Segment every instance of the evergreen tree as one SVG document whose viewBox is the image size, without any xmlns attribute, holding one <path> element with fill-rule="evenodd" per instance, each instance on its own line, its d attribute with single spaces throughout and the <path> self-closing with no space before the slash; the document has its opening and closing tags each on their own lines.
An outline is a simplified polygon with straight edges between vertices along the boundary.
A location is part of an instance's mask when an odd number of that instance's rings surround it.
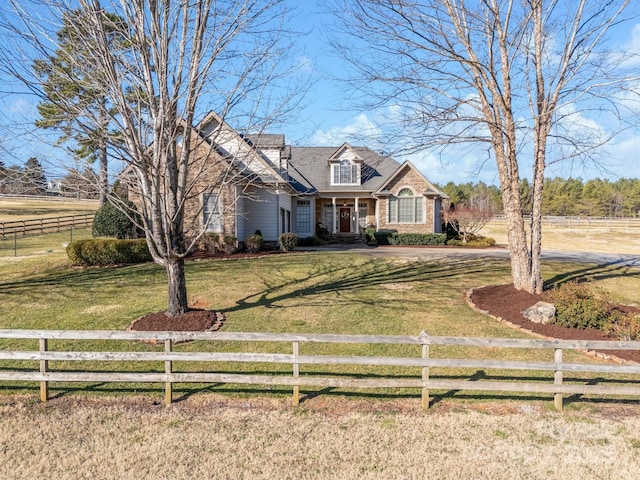
<svg viewBox="0 0 640 480">
<path fill-rule="evenodd" d="M 24 193 L 30 195 L 42 195 L 46 192 L 47 184 L 47 180 L 43 169 L 40 163 L 36 157 L 32 157 L 27 160 L 23 173 Z"/>
<path fill-rule="evenodd" d="M 90 25 L 84 19 L 86 14 L 82 9 L 71 11 L 63 17 L 63 26 L 57 34 L 59 48 L 54 55 L 45 60 L 34 61 L 34 69 L 40 80 L 47 99 L 37 104 L 41 118 L 35 123 L 38 127 L 59 129 L 62 133 L 59 142 L 64 143 L 74 140 L 76 147 L 70 149 L 76 158 L 89 163 L 99 160 L 100 167 L 99 174 L 100 205 L 105 204 L 108 185 L 108 136 L 116 135 L 109 130 L 112 113 L 105 97 L 95 85 L 101 83 L 99 77 L 103 72 L 97 67 L 92 67 L 94 39 L 95 32 L 81 27 Z M 104 23 L 103 29 L 110 38 L 108 42 L 111 49 L 125 48 L 124 35 L 127 26 L 119 16 L 102 11 L 101 19 Z"/>
</svg>

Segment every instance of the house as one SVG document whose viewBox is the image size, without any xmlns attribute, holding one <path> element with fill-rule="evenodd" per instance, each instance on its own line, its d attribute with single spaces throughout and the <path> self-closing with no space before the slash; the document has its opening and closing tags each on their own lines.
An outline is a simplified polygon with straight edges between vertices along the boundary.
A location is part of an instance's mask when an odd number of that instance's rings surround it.
<svg viewBox="0 0 640 480">
<path fill-rule="evenodd" d="M 360 236 L 368 225 L 378 229 L 393 229 L 403 233 L 441 233 L 441 200 L 447 197 L 408 161 L 401 164 L 389 156 L 380 154 L 368 148 L 348 144 L 332 147 L 298 147 L 287 145 L 284 135 L 265 134 L 253 136 L 242 136 L 215 113 L 210 113 L 192 132 L 192 169 L 200 172 L 191 196 L 185 207 L 185 228 L 186 232 L 204 229 L 208 232 L 234 237 L 241 242 L 259 230 L 265 241 L 275 242 L 281 233 L 294 232 L 301 238 L 314 236 L 321 227 L 337 237 Z"/>
</svg>

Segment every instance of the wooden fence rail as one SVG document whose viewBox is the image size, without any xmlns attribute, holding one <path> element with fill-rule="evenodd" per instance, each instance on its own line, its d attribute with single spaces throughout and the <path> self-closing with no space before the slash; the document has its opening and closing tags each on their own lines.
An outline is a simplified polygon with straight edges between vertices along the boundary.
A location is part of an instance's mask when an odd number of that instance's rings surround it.
<svg viewBox="0 0 640 480">
<path fill-rule="evenodd" d="M 543 227 L 550 227 L 576 229 L 599 229 L 623 231 L 636 232 L 640 232 L 640 217 L 600 217 L 578 216 L 542 216 L 542 223 Z M 496 215 L 492 221 L 494 225 L 501 225 L 505 223 L 506 219 L 504 215 Z M 524 216 L 528 221 L 531 216 Z"/>
<path fill-rule="evenodd" d="M 40 234 L 48 232 L 58 232 L 76 227 L 85 228 L 92 225 L 94 214 L 85 214 L 83 215 L 73 215 L 54 217 L 30 219 L 5 222 L 0 222 L 0 238 L 4 238 L 8 236 L 35 234 Z"/>
<path fill-rule="evenodd" d="M 578 394 L 640 396 L 640 364 L 568 363 L 563 360 L 563 350 L 639 350 L 640 342 L 481 338 L 432 336 L 424 332 L 417 336 L 404 336 L 212 332 L 165 332 L 0 330 L 0 341 L 9 339 L 38 340 L 37 350 L 0 350 L 0 381 L 10 382 L 23 381 L 40 382 L 41 401 L 49 399 L 49 382 L 112 382 L 165 383 L 165 403 L 172 403 L 172 391 L 174 383 L 210 383 L 276 385 L 293 387 L 293 404 L 299 403 L 299 387 L 394 388 L 414 388 L 422 390 L 422 408 L 429 408 L 429 390 L 447 390 L 553 394 L 556 409 L 562 410 L 563 395 Z M 300 354 L 301 345 L 309 343 L 387 344 L 419 346 L 415 357 L 383 356 L 324 355 Z M 479 347 L 489 349 L 548 349 L 553 362 L 433 357 L 433 346 Z M 269 374 L 173 371 L 174 362 L 229 362 L 286 364 L 291 365 L 291 375 Z M 137 341 L 153 341 L 165 347 L 157 351 L 68 351 L 68 346 L 62 351 L 53 351 L 51 340 L 71 340 L 83 342 L 92 340 Z M 376 367 L 416 367 L 415 377 L 377 374 L 359 374 L 357 378 L 347 378 L 337 373 L 326 372 L 303 375 L 303 365 L 368 365 Z M 50 362 L 66 362 L 70 361 L 109 362 L 164 362 L 164 373 L 145 371 L 108 371 L 100 364 L 101 371 L 84 371 L 53 368 Z M 476 377 L 477 369 L 498 370 L 503 377 L 505 370 L 549 371 L 554 373 L 548 382 L 540 381 L 533 382 L 514 377 L 507 381 L 480 380 Z M 242 353 L 222 350 L 226 341 L 237 342 L 252 342 L 291 343 L 291 353 Z M 445 380 L 433 377 L 433 369 L 476 369 L 467 379 Z M 201 351 L 174 351 L 176 342 L 204 341 Z M 574 372 L 600 374 L 597 378 L 564 381 L 563 372 Z M 633 380 L 608 379 L 613 385 L 598 385 L 603 381 L 601 374 L 631 375 Z M 11 361 L 29 361 L 38 362 L 34 370 L 11 368 Z"/>
</svg>

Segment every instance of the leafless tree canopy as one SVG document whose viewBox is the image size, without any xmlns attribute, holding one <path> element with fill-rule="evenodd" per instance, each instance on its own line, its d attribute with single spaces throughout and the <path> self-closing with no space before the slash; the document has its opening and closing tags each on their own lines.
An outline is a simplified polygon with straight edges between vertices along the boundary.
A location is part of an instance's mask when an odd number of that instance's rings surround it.
<svg viewBox="0 0 640 480">
<path fill-rule="evenodd" d="M 207 189 L 215 189 L 237 177 L 244 178 L 242 158 L 225 158 L 227 168 L 204 187 L 200 179 L 210 166 L 206 161 L 194 165 L 189 156 L 196 149 L 208 148 L 212 158 L 218 159 L 220 153 L 191 130 L 210 110 L 242 131 L 256 133 L 284 117 L 292 106 L 291 63 L 287 58 L 286 6 L 284 0 L 183 0 L 78 0 L 73 2 L 62 0 L 8 0 L 11 7 L 4 7 L 1 22 L 7 36 L 16 47 L 0 56 L 1 67 L 21 79 L 36 95 L 44 95 L 36 79 L 24 66 L 60 53 L 56 35 L 65 20 L 79 10 L 73 34 L 81 47 L 69 53 L 66 61 L 70 66 L 67 82 L 83 78 L 82 88 L 107 101 L 108 109 L 100 109 L 100 114 L 108 113 L 109 133 L 105 135 L 111 157 L 119 161 L 139 199 L 144 230 L 154 260 L 166 267 L 169 279 L 169 315 L 185 312 L 187 303 L 183 260 L 195 240 L 185 241 L 183 222 L 185 203 Z M 96 118 L 88 109 L 77 114 L 80 121 L 73 127 L 83 131 L 105 124 L 105 118 Z M 118 48 L 112 48 L 114 31 L 121 37 Z M 79 105 L 64 105 L 64 109 L 83 108 Z"/>
<path fill-rule="evenodd" d="M 487 209 L 464 205 L 442 210 L 442 217 L 443 221 L 456 231 L 462 238 L 463 243 L 467 243 L 468 236 L 478 234 L 486 224 L 492 219 L 494 215 L 492 211 Z"/>
<path fill-rule="evenodd" d="M 620 53 L 608 52 L 602 47 L 608 31 L 623 19 L 629 6 L 629 0 L 592 1 L 515 0 L 337 0 L 339 16 L 345 20 L 341 37 L 335 44 L 358 74 L 349 82 L 367 106 L 388 109 L 386 129 L 393 134 L 393 144 L 407 153 L 462 143 L 478 144 L 496 162 L 508 226 L 514 284 L 517 288 L 539 293 L 543 286 L 540 270 L 540 211 L 545 167 L 551 162 L 569 158 L 585 158 L 597 147 L 607 142 L 624 125 L 626 104 L 620 101 L 639 79 L 629 58 Z M 527 240 L 519 191 L 522 168 L 532 164 L 533 217 L 531 238 Z M 608 126 L 593 129 L 593 112 Z"/>
</svg>

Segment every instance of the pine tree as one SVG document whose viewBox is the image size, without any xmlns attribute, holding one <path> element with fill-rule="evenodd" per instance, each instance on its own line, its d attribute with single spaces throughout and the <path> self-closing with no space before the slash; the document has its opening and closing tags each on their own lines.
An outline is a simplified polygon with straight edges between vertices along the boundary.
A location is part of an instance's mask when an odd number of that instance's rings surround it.
<svg viewBox="0 0 640 480">
<path fill-rule="evenodd" d="M 63 26 L 57 34 L 59 49 L 49 59 L 34 61 L 34 69 L 40 80 L 47 99 L 37 105 L 41 117 L 35 124 L 42 128 L 54 128 L 61 131 L 60 143 L 75 141 L 75 148 L 69 148 L 75 157 L 89 164 L 99 160 L 100 166 L 99 172 L 100 205 L 105 204 L 108 187 L 108 136 L 117 135 L 110 131 L 110 107 L 100 89 L 93 86 L 98 83 L 99 68 L 92 65 L 92 46 L 95 42 L 92 38 L 93 32 L 78 27 L 89 24 L 82 19 L 87 14 L 80 9 L 69 12 L 63 19 Z M 124 38 L 125 24 L 119 16 L 102 11 L 101 17 L 105 25 L 104 29 L 111 38 L 109 42 L 112 49 L 125 48 Z"/>
<path fill-rule="evenodd" d="M 24 193 L 30 195 L 42 195 L 45 193 L 47 185 L 47 180 L 43 169 L 39 161 L 36 157 L 32 157 L 27 160 L 23 173 Z"/>
</svg>

